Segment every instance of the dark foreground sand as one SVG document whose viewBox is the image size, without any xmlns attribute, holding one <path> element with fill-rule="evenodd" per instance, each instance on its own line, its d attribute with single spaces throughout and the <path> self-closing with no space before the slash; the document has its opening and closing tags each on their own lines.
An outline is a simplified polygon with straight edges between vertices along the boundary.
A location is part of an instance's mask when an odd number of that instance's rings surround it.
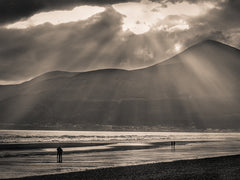
<svg viewBox="0 0 240 180">
<path fill-rule="evenodd" d="M 224 179 L 228 180 L 232 179 L 239 180 L 240 178 L 240 155 L 235 155 L 233 156 L 228 156 L 212 158 L 201 159 L 191 160 L 184 160 L 172 162 L 160 163 L 153 164 L 132 166 L 101 169 L 85 171 L 86 172 L 77 172 L 61 174 L 54 175 L 36 176 L 32 177 L 20 178 L 18 179 L 26 179 L 24 180 L 32 179 L 37 180 L 41 179 L 48 180 L 57 179 L 63 180 L 68 179 L 72 180 L 77 179 L 120 179 L 124 180 L 129 179 L 184 179 L 214 179 L 219 180 Z"/>
</svg>

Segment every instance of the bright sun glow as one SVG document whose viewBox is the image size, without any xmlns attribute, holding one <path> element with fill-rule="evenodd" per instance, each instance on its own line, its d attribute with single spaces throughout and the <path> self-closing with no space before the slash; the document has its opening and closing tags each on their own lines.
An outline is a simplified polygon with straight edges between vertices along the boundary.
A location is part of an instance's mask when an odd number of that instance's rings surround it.
<svg viewBox="0 0 240 180">
<path fill-rule="evenodd" d="M 180 51 L 182 47 L 181 44 L 177 44 L 179 43 L 175 44 L 175 51 L 178 52 Z"/>
<path fill-rule="evenodd" d="M 75 22 L 81 20 L 85 20 L 94 15 L 101 12 L 105 11 L 105 8 L 104 7 L 92 6 L 79 6 L 77 7 L 76 7 L 70 11 L 57 11 L 43 12 L 32 16 L 26 20 L 22 21 L 19 21 L 15 23 L 7 25 L 6 28 L 11 29 L 23 29 L 42 24 L 46 23 L 50 23 L 54 25 L 60 24 L 62 23 Z"/>
<path fill-rule="evenodd" d="M 177 3 L 173 4 L 171 3 L 167 3 L 167 7 L 163 7 L 160 3 L 153 2 L 146 0 L 139 3 L 130 2 L 128 3 L 122 3 L 113 5 L 113 8 L 118 12 L 124 16 L 122 29 L 123 28 L 124 31 L 129 30 L 136 34 L 142 34 L 147 32 L 152 28 L 160 30 L 171 31 L 182 30 L 186 30 L 190 28 L 186 21 L 182 20 L 178 21 L 174 20 L 169 20 L 169 24 L 163 24 L 165 23 L 160 24 L 166 17 L 171 16 L 179 16 L 195 17 L 205 13 L 210 9 L 214 7 L 209 4 L 205 5 L 206 4 L 192 4 L 185 2 Z M 154 27 L 158 24 L 158 28 Z"/>
</svg>

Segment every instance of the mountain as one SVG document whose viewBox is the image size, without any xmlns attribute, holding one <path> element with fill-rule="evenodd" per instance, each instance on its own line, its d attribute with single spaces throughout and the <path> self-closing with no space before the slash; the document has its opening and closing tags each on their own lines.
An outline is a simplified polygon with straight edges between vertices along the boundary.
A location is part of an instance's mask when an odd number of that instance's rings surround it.
<svg viewBox="0 0 240 180">
<path fill-rule="evenodd" d="M 130 71 L 117 69 L 108 69 L 77 73 L 56 71 L 44 74 L 32 80 L 19 85 L 0 86 L 0 128 L 59 129 L 85 129 L 92 130 L 110 128 L 143 128 L 165 130 L 190 130 L 225 129 L 240 130 L 240 50 L 212 40 L 207 40 L 191 47 L 179 54 L 167 60 L 155 65 L 142 69 L 134 70 Z"/>
</svg>

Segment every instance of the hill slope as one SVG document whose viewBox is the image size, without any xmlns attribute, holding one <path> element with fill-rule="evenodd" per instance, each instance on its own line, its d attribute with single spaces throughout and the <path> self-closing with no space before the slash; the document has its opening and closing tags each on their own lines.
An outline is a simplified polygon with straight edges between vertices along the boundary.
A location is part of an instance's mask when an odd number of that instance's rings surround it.
<svg viewBox="0 0 240 180">
<path fill-rule="evenodd" d="M 5 86 L 0 86 L 0 110 L 1 126 L 4 128 L 12 127 L 19 128 L 23 125 L 32 128 L 45 128 L 50 127 L 60 129 L 80 129 L 84 128 L 93 129 L 97 129 L 96 124 L 101 125 L 128 126 L 154 126 L 187 130 L 214 128 L 223 129 L 240 129 L 240 50 L 231 47 L 218 42 L 209 40 L 193 46 L 180 54 L 163 62 L 147 68 L 131 71 L 112 69 L 101 70 L 79 73 L 71 73 L 58 71 L 47 73 L 21 85 Z"/>
</svg>

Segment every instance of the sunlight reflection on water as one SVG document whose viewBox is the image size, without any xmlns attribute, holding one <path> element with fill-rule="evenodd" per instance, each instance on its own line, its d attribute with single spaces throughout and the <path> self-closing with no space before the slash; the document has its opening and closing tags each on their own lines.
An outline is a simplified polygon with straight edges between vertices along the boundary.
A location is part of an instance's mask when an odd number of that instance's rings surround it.
<svg viewBox="0 0 240 180">
<path fill-rule="evenodd" d="M 239 154 L 240 141 L 239 137 L 240 133 L 186 133 L 164 132 L 120 132 L 68 131 L 0 131 L 1 141 L 5 144 L 13 143 L 13 138 L 16 143 L 26 143 L 30 144 L 38 142 L 45 143 L 45 145 L 51 144 L 51 136 L 59 142 L 69 142 L 73 143 L 78 142 L 111 142 L 111 144 L 106 144 L 95 146 L 91 146 L 87 145 L 82 147 L 67 147 L 63 148 L 64 152 L 74 151 L 75 153 L 69 153 L 63 154 L 63 163 L 61 164 L 56 163 L 56 148 L 32 149 L 4 151 L 0 151 L 1 156 L 0 166 L 1 178 L 19 177 L 36 175 L 60 173 L 66 172 L 81 171 L 88 169 L 143 164 L 158 162 L 162 162 L 186 159 L 190 159 L 228 155 Z M 173 140 L 176 141 L 176 146 L 174 152 L 168 143 L 163 143 L 163 146 L 156 146 L 153 142 L 168 142 Z M 4 153 L 12 154 L 13 157 L 3 156 Z M 187 141 L 189 142 L 187 144 L 181 143 Z M 16 156 L 23 153 L 23 156 Z M 45 154 L 38 154 L 43 152 Z M 80 151 L 86 151 L 84 153 Z"/>
<path fill-rule="evenodd" d="M 186 132 L 123 132 L 101 131 L 43 131 L 37 130 L 39 131 L 31 130 L 0 130 L 0 143 L 22 143 L 51 142 L 89 142 L 99 141 L 128 142 L 130 141 L 135 142 L 144 142 L 165 141 L 174 140 L 178 141 L 195 140 L 224 140 L 234 138 L 240 133 L 200 133 L 196 132 L 192 133 Z"/>
</svg>

